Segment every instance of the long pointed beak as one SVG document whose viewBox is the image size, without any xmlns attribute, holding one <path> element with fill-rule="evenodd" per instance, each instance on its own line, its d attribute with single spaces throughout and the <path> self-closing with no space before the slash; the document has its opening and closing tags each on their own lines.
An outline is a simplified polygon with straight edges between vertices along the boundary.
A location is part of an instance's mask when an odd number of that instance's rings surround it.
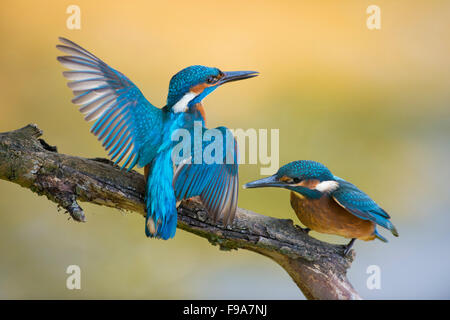
<svg viewBox="0 0 450 320">
<path fill-rule="evenodd" d="M 268 177 L 250 182 L 244 185 L 243 188 L 246 189 L 253 188 L 272 187 L 279 187 L 283 188 L 286 187 L 286 184 L 278 180 L 275 175 Z"/>
<path fill-rule="evenodd" d="M 255 71 L 231 71 L 229 72 L 223 72 L 224 76 L 218 81 L 218 85 L 221 85 L 225 83 L 235 81 L 247 79 L 251 78 L 256 77 L 259 73 Z"/>
</svg>

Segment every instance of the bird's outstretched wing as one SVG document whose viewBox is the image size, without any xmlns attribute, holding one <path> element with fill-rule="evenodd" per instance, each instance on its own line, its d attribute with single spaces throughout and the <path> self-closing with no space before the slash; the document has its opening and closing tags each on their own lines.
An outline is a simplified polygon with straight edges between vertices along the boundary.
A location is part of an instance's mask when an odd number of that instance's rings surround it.
<svg viewBox="0 0 450 320">
<path fill-rule="evenodd" d="M 389 221 L 390 217 L 386 211 L 385 211 L 374 201 L 366 194 L 354 185 L 340 178 L 336 177 L 339 184 L 339 187 L 330 194 L 338 204 L 349 212 L 361 219 L 372 221 L 389 230 L 396 236 L 398 236 L 398 232 L 392 223 Z"/>
<path fill-rule="evenodd" d="M 216 221 L 221 218 L 225 226 L 233 221 L 237 209 L 238 195 L 238 153 L 237 142 L 229 130 L 224 127 L 214 128 L 222 133 L 223 139 L 221 161 L 209 164 L 205 163 L 197 164 L 192 160 L 195 156 L 187 158 L 178 165 L 174 175 L 173 184 L 177 201 L 190 198 L 199 195 L 210 216 Z M 201 152 L 205 151 L 208 145 L 207 143 L 203 143 Z M 225 142 L 228 136 L 228 143 Z M 195 147 L 193 152 L 195 153 Z"/>
<path fill-rule="evenodd" d="M 138 163 L 141 167 L 146 164 L 141 158 L 143 146 L 149 141 L 156 141 L 160 134 L 162 112 L 148 101 L 139 90 L 126 76 L 110 67 L 94 55 L 68 39 L 60 37 L 60 43 L 56 48 L 69 55 L 57 57 L 58 61 L 71 70 L 62 73 L 69 80 L 68 85 L 73 91 L 75 97 L 72 102 L 81 106 L 79 111 L 85 114 L 85 120 L 95 122 L 91 129 L 92 133 L 97 136 L 115 163 L 122 163 L 122 168 L 128 166 L 128 171 Z"/>
</svg>

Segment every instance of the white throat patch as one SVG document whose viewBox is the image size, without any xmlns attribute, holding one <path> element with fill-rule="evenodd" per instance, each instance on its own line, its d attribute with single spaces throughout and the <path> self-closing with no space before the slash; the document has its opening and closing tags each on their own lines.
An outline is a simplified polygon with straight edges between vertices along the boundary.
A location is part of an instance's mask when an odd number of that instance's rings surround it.
<svg viewBox="0 0 450 320">
<path fill-rule="evenodd" d="M 339 187 L 339 183 L 336 181 L 331 180 L 327 181 L 323 181 L 316 185 L 315 189 L 323 193 L 330 193 L 334 191 Z"/>
<path fill-rule="evenodd" d="M 194 93 L 189 91 L 172 107 L 172 109 L 174 113 L 185 112 L 187 111 L 189 102 L 195 98 L 198 95 Z"/>
</svg>

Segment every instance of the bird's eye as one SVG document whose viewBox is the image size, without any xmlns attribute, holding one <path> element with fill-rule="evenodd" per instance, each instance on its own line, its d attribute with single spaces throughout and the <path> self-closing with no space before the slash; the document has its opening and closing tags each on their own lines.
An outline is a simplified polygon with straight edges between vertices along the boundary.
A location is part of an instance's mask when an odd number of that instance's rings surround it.
<svg viewBox="0 0 450 320">
<path fill-rule="evenodd" d="M 213 76 L 212 76 L 207 79 L 207 83 L 211 84 L 217 81 L 217 78 Z"/>
<path fill-rule="evenodd" d="M 293 178 L 294 183 L 299 183 L 301 180 L 298 178 Z"/>
</svg>

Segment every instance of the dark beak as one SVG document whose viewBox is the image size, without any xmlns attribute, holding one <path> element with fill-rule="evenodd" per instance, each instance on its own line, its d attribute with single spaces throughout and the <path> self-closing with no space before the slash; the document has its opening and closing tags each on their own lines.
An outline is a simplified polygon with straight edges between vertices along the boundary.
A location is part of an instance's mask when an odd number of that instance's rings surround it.
<svg viewBox="0 0 450 320">
<path fill-rule="evenodd" d="M 287 186 L 288 185 L 283 182 L 279 181 L 275 175 L 268 177 L 251 182 L 248 183 L 243 186 L 244 189 L 253 188 L 272 187 L 279 187 L 283 188 Z"/>
<path fill-rule="evenodd" d="M 235 81 L 247 79 L 251 78 L 256 77 L 259 73 L 255 71 L 231 71 L 229 72 L 223 72 L 224 76 L 218 81 L 217 85 L 221 85 L 225 83 Z"/>
</svg>

